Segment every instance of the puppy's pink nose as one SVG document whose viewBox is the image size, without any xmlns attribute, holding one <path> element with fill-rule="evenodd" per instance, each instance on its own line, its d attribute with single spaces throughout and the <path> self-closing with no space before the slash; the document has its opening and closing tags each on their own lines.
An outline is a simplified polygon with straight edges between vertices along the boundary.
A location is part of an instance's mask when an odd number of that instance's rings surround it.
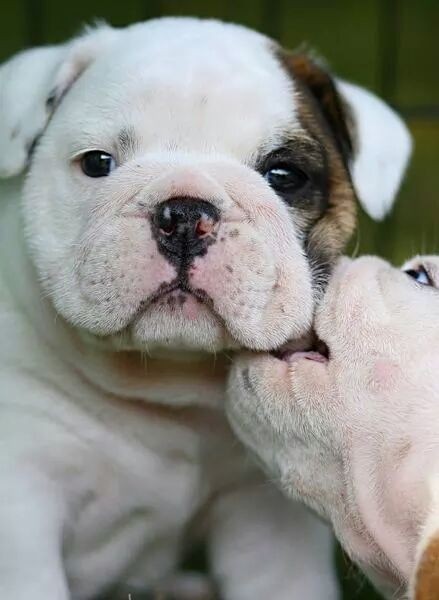
<svg viewBox="0 0 439 600">
<path fill-rule="evenodd" d="M 182 197 L 169 199 L 158 206 L 153 217 L 153 230 L 160 250 L 170 259 L 174 262 L 179 259 L 187 261 L 192 259 L 196 256 L 206 254 L 209 243 L 212 243 L 220 216 L 218 209 L 212 204 L 203 200 Z"/>
</svg>

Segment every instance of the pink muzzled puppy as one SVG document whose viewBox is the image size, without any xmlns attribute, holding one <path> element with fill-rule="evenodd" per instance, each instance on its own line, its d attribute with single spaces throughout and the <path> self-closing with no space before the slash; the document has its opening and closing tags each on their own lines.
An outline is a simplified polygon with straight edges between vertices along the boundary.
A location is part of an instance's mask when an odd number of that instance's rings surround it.
<svg viewBox="0 0 439 600">
<path fill-rule="evenodd" d="M 246 353 L 236 362 L 229 384 L 228 414 L 238 435 L 255 453 L 288 496 L 304 502 L 331 524 L 343 547 L 386 597 L 430 600 L 439 597 L 439 257 L 427 256 L 413 259 L 400 270 L 377 258 L 365 257 L 352 261 L 344 259 L 336 270 L 315 319 L 315 333 L 326 345 L 328 352 L 285 352 L 280 355 Z"/>
</svg>

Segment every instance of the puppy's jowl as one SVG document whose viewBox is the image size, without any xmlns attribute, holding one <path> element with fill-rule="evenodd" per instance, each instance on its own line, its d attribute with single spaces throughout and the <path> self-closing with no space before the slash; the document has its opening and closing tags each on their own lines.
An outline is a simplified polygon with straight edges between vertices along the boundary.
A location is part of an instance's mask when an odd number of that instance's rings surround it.
<svg viewBox="0 0 439 600">
<path fill-rule="evenodd" d="M 329 532 L 300 507 L 292 507 L 256 471 L 228 429 L 222 409 L 227 361 L 222 352 L 244 347 L 271 350 L 307 332 L 316 299 L 333 262 L 354 229 L 356 196 L 373 217 L 381 218 L 393 202 L 411 148 L 408 133 L 398 117 L 376 97 L 357 87 L 334 79 L 307 58 L 290 55 L 262 35 L 237 26 L 189 19 L 162 19 L 119 30 L 101 26 L 64 45 L 26 51 L 0 69 L 0 174 L 9 180 L 2 183 L 0 230 L 0 434 L 3 446 L 0 476 L 0 596 L 23 600 L 93 598 L 122 583 L 130 590 L 160 587 L 174 574 L 191 534 L 202 519 L 210 551 L 211 570 L 223 599 L 337 598 L 338 594 L 331 563 Z M 24 186 L 19 176 L 31 164 Z"/>
</svg>

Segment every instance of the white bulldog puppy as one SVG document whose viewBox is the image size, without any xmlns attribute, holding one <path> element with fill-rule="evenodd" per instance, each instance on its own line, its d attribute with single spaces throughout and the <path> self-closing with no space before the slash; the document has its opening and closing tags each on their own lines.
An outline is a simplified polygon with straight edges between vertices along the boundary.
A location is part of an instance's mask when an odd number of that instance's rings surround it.
<svg viewBox="0 0 439 600">
<path fill-rule="evenodd" d="M 228 413 L 235 430 L 289 497 L 304 502 L 332 525 L 345 550 L 387 597 L 432 600 L 439 596 L 439 256 L 427 256 L 414 258 L 399 271 L 380 259 L 367 257 L 351 261 L 343 259 L 331 279 L 328 290 L 316 314 L 315 331 L 327 347 L 327 353 L 285 351 L 276 357 L 267 354 L 247 355 L 236 361 L 229 384 Z"/>
<path fill-rule="evenodd" d="M 268 483 L 231 432 L 223 409 L 229 353 L 239 349 L 272 350 L 310 330 L 314 303 L 320 296 L 331 268 L 354 229 L 357 198 L 373 217 L 381 218 L 391 206 L 410 153 L 410 136 L 398 116 L 370 92 L 333 78 L 308 57 L 290 54 L 262 35 L 234 25 L 194 19 L 162 19 L 118 30 L 102 25 L 65 44 L 22 52 L 0 68 L 0 175 L 6 179 L 0 191 L 0 383 L 0 598 L 23 600 L 91 599 L 108 592 L 119 583 L 136 598 L 136 590 L 176 589 L 171 580 L 195 534 L 207 537 L 212 575 L 224 600 L 337 599 L 338 589 L 332 567 L 330 530 Z M 29 166 L 24 185 L 20 175 Z"/>
</svg>

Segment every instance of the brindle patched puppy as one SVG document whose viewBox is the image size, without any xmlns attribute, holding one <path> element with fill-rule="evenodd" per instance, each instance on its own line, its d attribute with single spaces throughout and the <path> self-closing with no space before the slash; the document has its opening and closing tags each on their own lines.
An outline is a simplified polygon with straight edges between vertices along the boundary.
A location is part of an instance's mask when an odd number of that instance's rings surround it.
<svg viewBox="0 0 439 600">
<path fill-rule="evenodd" d="M 5 450 L 1 453 L 0 505 L 0 597 L 37 600 L 96 597 L 121 580 L 132 590 L 162 585 L 175 572 L 191 526 L 203 517 L 214 577 L 224 599 L 336 599 L 337 589 L 330 561 L 330 539 L 325 527 L 298 506 L 292 507 L 258 474 L 231 433 L 222 412 L 228 352 L 244 347 L 269 351 L 308 332 L 315 304 L 333 263 L 354 229 L 356 196 L 373 217 L 381 218 L 392 203 L 410 153 L 410 139 L 403 123 L 386 105 L 363 89 L 335 80 L 310 58 L 286 53 L 268 38 L 239 26 L 195 19 L 163 19 L 116 30 L 102 25 L 63 45 L 26 51 L 0 69 L 0 172 L 5 178 L 19 175 L 31 160 L 24 187 L 19 176 L 3 183 L 0 207 L 0 436 Z"/>
</svg>

